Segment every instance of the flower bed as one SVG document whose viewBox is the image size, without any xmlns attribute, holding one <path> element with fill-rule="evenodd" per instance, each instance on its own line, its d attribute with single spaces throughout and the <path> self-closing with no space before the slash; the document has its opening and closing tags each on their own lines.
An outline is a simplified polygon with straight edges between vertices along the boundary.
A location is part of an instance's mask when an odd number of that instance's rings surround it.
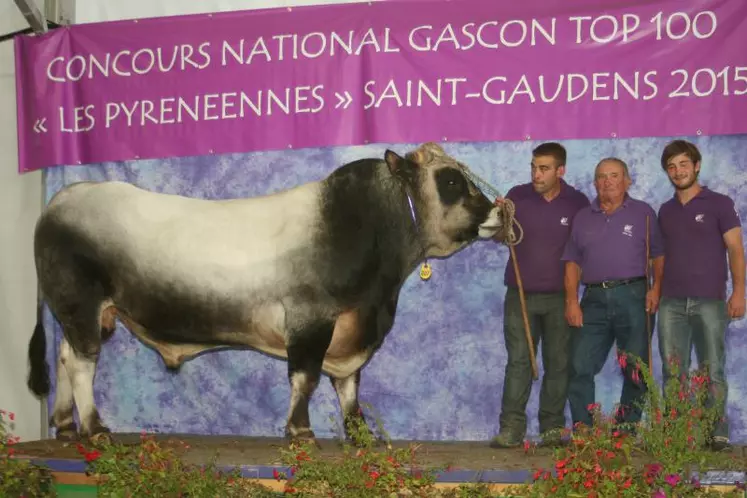
<svg viewBox="0 0 747 498">
<path fill-rule="evenodd" d="M 182 442 L 159 442 L 152 436 L 143 434 L 139 445 L 129 446 L 106 442 L 78 444 L 78 451 L 88 464 L 88 473 L 98 481 L 98 496 L 266 497 L 288 494 L 304 496 L 359 497 L 398 497 L 402 496 L 449 497 L 511 496 L 518 497 L 672 497 L 745 496 L 744 486 L 737 482 L 725 494 L 700 484 L 704 471 L 745 471 L 745 460 L 728 454 L 712 452 L 705 447 L 710 428 L 720 415 L 707 406 L 708 379 L 702 372 L 670 382 L 663 396 L 645 369 L 637 361 L 634 366 L 641 381 L 651 386 L 645 405 L 645 422 L 637 428 L 638 439 L 614 424 L 614 417 L 602 414 L 598 405 L 589 406 L 594 414 L 594 426 L 577 428 L 564 434 L 569 443 L 556 450 L 552 468 L 533 469 L 531 482 L 498 490 L 485 483 L 467 483 L 449 487 L 439 486 L 435 479 L 441 469 L 425 468 L 418 462 L 418 445 L 394 450 L 380 425 L 373 434 L 353 419 L 348 421 L 353 433 L 354 444 L 346 444 L 342 458 L 322 458 L 311 444 L 296 444 L 280 451 L 284 468 L 290 469 L 289 475 L 275 471 L 276 486 L 271 487 L 240 476 L 240 471 L 223 471 L 213 462 L 203 466 L 185 463 L 183 456 L 188 447 Z M 15 439 L 9 434 L 13 414 L 0 413 L 0 497 L 56 496 L 49 470 L 14 457 Z M 531 454 L 536 448 L 527 442 L 523 451 Z M 621 358 L 621 367 L 627 367 L 631 359 Z"/>
</svg>

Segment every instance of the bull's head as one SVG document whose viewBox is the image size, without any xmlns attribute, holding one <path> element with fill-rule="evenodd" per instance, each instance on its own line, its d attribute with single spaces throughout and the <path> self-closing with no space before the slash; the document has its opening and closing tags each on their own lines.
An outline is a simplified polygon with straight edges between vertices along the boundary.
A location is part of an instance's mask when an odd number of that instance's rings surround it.
<svg viewBox="0 0 747 498">
<path fill-rule="evenodd" d="M 477 238 L 492 238 L 502 230 L 502 219 L 499 208 L 492 203 L 465 174 L 459 162 L 448 154 L 436 143 L 427 143 L 402 157 L 388 149 L 384 155 L 391 173 L 403 181 L 416 208 L 417 222 L 425 248 L 427 257 L 445 257 L 467 245 Z"/>
</svg>

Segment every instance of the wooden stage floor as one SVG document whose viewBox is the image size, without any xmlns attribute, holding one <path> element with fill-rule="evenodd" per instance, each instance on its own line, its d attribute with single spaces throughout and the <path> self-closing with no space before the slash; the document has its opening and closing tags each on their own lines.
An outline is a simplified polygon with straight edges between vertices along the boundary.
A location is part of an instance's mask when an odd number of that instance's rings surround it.
<svg viewBox="0 0 747 498">
<path fill-rule="evenodd" d="M 417 461 L 421 468 L 449 469 L 440 474 L 439 481 L 462 482 L 523 483 L 538 468 L 553 468 L 553 448 L 533 448 L 527 453 L 523 448 L 511 449 L 494 449 L 489 447 L 487 441 L 461 442 L 424 442 L 392 441 L 393 447 L 405 448 L 414 443 L 419 445 Z M 226 436 L 204 436 L 175 434 L 153 435 L 160 441 L 176 440 L 186 442 L 190 446 L 182 456 L 187 463 L 204 464 L 217 456 L 217 464 L 221 467 L 240 467 L 246 477 L 270 479 L 274 469 L 282 471 L 285 467 L 280 458 L 280 448 L 287 448 L 287 441 L 280 438 L 269 438 Z M 15 449 L 19 456 L 31 458 L 47 465 L 54 471 L 65 473 L 85 473 L 85 464 L 74 443 L 61 443 L 54 439 L 19 443 Z M 320 455 L 326 459 L 337 459 L 343 456 L 340 441 L 333 439 L 320 439 Z M 730 484 L 737 481 L 744 482 L 747 475 L 743 472 L 708 472 L 715 483 Z M 138 445 L 140 441 L 140 434 L 126 434 L 119 433 L 111 435 L 115 443 Z M 731 452 L 743 463 L 739 468 L 747 470 L 747 453 L 744 446 L 735 446 Z"/>
</svg>

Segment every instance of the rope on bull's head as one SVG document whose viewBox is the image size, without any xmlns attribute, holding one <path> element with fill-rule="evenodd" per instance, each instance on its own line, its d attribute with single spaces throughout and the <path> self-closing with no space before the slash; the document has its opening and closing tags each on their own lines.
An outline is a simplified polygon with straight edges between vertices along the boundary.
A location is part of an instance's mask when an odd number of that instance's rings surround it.
<svg viewBox="0 0 747 498">
<path fill-rule="evenodd" d="M 504 227 L 506 227 L 506 234 L 503 243 L 508 246 L 514 246 L 519 244 L 523 239 L 523 229 L 515 217 L 516 208 L 514 203 L 509 199 L 502 199 L 502 204 L 501 215 Z M 463 164 L 459 163 L 465 174 L 486 196 L 493 196 L 496 200 L 502 197 L 499 191 Z M 514 225 L 518 232 L 518 236 L 514 230 Z"/>
</svg>

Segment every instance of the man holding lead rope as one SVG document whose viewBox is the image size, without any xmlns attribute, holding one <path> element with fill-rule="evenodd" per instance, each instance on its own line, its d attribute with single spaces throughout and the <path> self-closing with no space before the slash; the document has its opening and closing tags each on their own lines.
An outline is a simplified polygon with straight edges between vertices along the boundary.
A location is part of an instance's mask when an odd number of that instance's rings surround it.
<svg viewBox="0 0 747 498">
<path fill-rule="evenodd" d="M 572 220 L 578 211 L 589 204 L 588 198 L 563 180 L 566 164 L 566 150 L 562 145 L 555 143 L 543 143 L 533 150 L 531 164 L 531 182 L 513 187 L 505 196 L 514 203 L 516 221 L 522 226 L 523 240 L 512 249 L 504 278 L 507 291 L 504 303 L 504 335 L 508 358 L 505 371 L 500 418 L 500 432 L 491 442 L 490 446 L 499 448 L 514 447 L 522 445 L 527 429 L 526 407 L 532 386 L 534 345 L 542 340 L 544 374 L 540 393 L 539 426 L 541 434 L 553 433 L 544 442 L 550 444 L 556 442 L 565 424 L 565 417 L 571 332 L 564 315 L 565 308 L 563 266 L 560 257 L 570 232 Z M 527 323 L 531 332 L 531 346 L 524 328 Z M 518 276 L 514 266 L 517 262 L 521 269 Z M 522 300 L 526 307 L 522 311 Z"/>
<path fill-rule="evenodd" d="M 624 377 L 617 418 L 618 424 L 635 424 L 640 421 L 646 388 L 639 370 L 634 367 L 629 355 L 639 358 L 649 368 L 651 331 L 660 296 L 664 259 L 664 247 L 655 212 L 647 203 L 629 196 L 627 192 L 632 182 L 627 164 L 619 158 L 604 158 L 595 167 L 594 184 L 598 195 L 590 206 L 580 211 L 574 220 L 572 232 L 562 258 L 565 262 L 566 316 L 569 324 L 574 327 L 568 400 L 574 425 L 580 423 L 590 427 L 593 423 L 592 412 L 595 405 L 595 377 L 603 368 L 612 346 L 616 342 Z M 653 258 L 654 276 L 652 288 L 648 287 L 649 258 Z M 582 301 L 578 301 L 579 282 L 585 285 Z"/>
</svg>

